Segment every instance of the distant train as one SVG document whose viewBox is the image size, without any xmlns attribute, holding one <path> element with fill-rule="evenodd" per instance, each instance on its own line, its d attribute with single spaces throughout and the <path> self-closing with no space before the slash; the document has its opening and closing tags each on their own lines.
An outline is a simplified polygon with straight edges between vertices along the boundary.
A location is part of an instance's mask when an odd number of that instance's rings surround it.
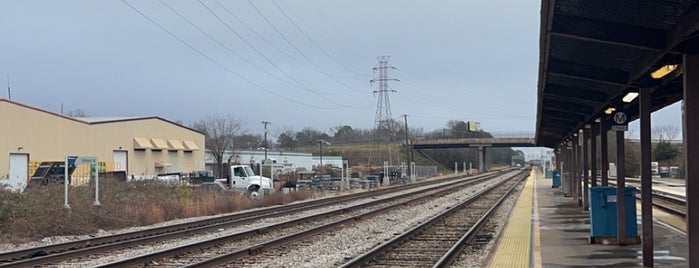
<svg viewBox="0 0 699 268">
<path fill-rule="evenodd" d="M 542 160 L 538 159 L 531 159 L 533 160 L 529 160 L 530 167 L 531 166 L 541 166 L 543 165 Z"/>
</svg>

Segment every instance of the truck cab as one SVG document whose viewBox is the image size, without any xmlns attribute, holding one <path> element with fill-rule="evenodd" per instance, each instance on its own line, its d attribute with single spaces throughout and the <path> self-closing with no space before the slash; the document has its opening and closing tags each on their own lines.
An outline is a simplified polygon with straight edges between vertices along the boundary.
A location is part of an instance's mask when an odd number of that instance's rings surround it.
<svg viewBox="0 0 699 268">
<path fill-rule="evenodd" d="M 260 193 L 269 193 L 274 191 L 272 180 L 266 177 L 256 175 L 250 166 L 244 165 L 232 165 L 230 168 L 231 181 L 230 179 L 230 188 L 235 190 L 244 192 L 252 197 L 256 197 L 260 195 Z"/>
</svg>

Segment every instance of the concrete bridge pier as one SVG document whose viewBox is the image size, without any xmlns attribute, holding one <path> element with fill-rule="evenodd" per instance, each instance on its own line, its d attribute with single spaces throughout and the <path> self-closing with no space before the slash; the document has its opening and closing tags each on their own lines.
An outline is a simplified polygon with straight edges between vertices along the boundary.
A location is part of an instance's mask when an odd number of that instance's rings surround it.
<svg viewBox="0 0 699 268">
<path fill-rule="evenodd" d="M 487 171 L 486 166 L 486 152 L 485 147 L 481 146 L 479 148 L 478 146 L 479 164 L 479 173 L 483 173 Z"/>
</svg>

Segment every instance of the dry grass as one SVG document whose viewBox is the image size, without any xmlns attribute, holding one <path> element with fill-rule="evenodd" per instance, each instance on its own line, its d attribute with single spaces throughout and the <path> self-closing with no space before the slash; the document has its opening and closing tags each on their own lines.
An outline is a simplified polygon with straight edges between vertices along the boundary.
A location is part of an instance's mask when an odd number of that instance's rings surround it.
<svg viewBox="0 0 699 268">
<path fill-rule="evenodd" d="M 100 182 L 100 207 L 93 206 L 94 198 L 94 189 L 90 187 L 71 187 L 69 195 L 71 210 L 63 209 L 63 185 L 51 185 L 43 187 L 32 187 L 21 194 L 0 190 L 0 241 L 14 243 L 25 242 L 51 236 L 91 234 L 101 229 L 105 230 L 147 225 L 180 218 L 213 215 L 258 207 L 285 204 L 291 202 L 310 198 L 312 193 L 303 191 L 286 194 L 271 194 L 260 200 L 254 200 L 235 194 L 211 192 L 205 192 L 185 187 L 168 187 L 156 181 L 145 181 L 129 183 L 106 180 Z"/>
</svg>

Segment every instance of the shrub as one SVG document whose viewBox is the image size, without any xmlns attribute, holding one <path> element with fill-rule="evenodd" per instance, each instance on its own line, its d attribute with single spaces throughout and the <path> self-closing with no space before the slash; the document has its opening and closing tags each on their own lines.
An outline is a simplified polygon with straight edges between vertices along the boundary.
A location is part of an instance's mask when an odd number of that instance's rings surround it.
<svg viewBox="0 0 699 268">
<path fill-rule="evenodd" d="M 100 183 L 100 206 L 94 206 L 94 188 L 89 186 L 71 187 L 69 193 L 70 210 L 64 209 L 64 187 L 58 184 L 28 188 L 23 194 L 0 190 L 0 240 L 15 243 L 39 239 L 49 236 L 90 234 L 102 229 L 104 230 L 145 225 L 181 218 L 222 214 L 257 207 L 283 204 L 312 197 L 310 193 L 304 191 L 285 194 L 275 193 L 257 201 L 237 194 L 218 192 L 205 192 L 183 186 L 171 187 L 156 181 L 123 182 L 103 179 Z"/>
</svg>

